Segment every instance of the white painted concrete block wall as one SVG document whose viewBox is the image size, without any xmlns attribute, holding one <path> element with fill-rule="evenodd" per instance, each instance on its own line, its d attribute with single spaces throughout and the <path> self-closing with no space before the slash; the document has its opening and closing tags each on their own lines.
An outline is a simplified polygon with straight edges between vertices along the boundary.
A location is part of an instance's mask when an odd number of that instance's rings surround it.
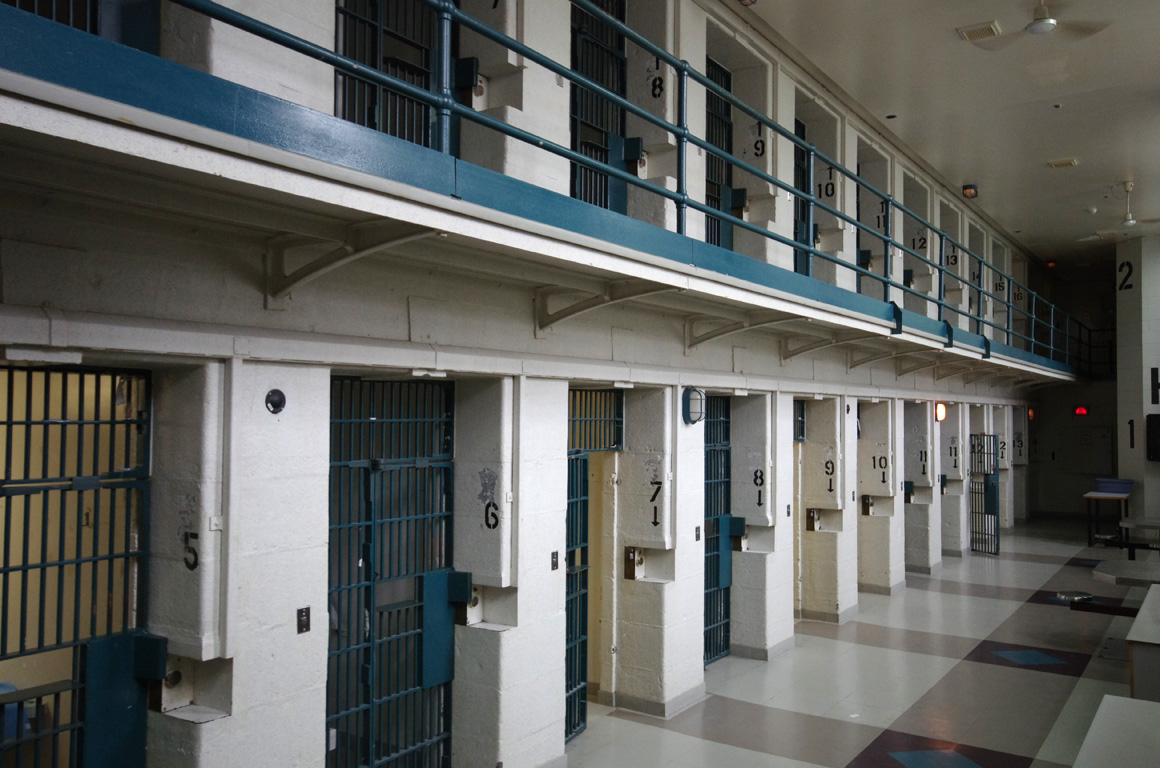
<svg viewBox="0 0 1160 768">
<path fill-rule="evenodd" d="M 512 512 L 513 433 L 514 411 L 512 377 L 489 379 L 468 379 L 457 381 L 455 389 L 455 495 L 454 524 L 455 536 L 454 569 L 473 573 L 473 584 L 507 588 L 513 584 L 513 547 L 515 528 Z"/>
<path fill-rule="evenodd" d="M 947 476 L 947 493 L 941 498 L 943 556 L 961 557 L 969 548 L 969 437 L 968 404 L 948 404 L 948 414 L 941 426 L 940 432 L 942 473 Z"/>
<path fill-rule="evenodd" d="M 515 496 L 518 626 L 494 634 L 498 658 L 480 661 L 495 666 L 494 730 L 463 746 L 464 752 L 457 756 L 457 765 L 470 766 L 477 757 L 466 749 L 479 744 L 481 756 L 518 768 L 534 768 L 560 759 L 563 754 L 565 669 L 565 530 L 567 487 L 567 381 L 520 377 L 516 382 Z M 559 552 L 560 568 L 551 570 L 551 552 Z M 478 687 L 487 695 L 486 680 Z"/>
<path fill-rule="evenodd" d="M 856 501 L 860 513 L 857 518 L 859 551 L 858 586 L 861 591 L 889 594 L 904 583 L 904 545 L 905 525 L 902 494 L 899 487 L 898 460 L 903 454 L 900 404 L 890 400 L 879 401 L 863 400 L 858 407 L 860 435 L 857 439 L 856 464 L 858 468 L 858 497 Z M 867 515 L 862 508 L 868 495 L 873 504 L 872 514 Z"/>
<path fill-rule="evenodd" d="M 470 32 L 463 32 L 463 56 L 479 57 L 482 95 L 476 98 L 476 107 L 484 114 L 563 146 L 570 147 L 569 111 L 571 84 L 562 77 Z M 503 33 L 567 66 L 570 62 L 571 6 L 566 0 L 517 0 L 496 5 L 488 0 L 467 0 L 462 9 Z M 530 144 L 482 128 L 465 119 L 461 124 L 461 156 L 464 160 L 564 195 L 570 191 L 570 165 L 566 160 L 536 148 Z"/>
<path fill-rule="evenodd" d="M 707 47 L 706 33 L 707 15 L 700 7 L 686 0 L 680 0 L 677 9 L 676 56 L 688 62 L 700 71 L 704 73 Z M 693 180 L 705 179 L 706 171 L 706 158 L 703 150 L 689 146 L 686 159 L 686 171 L 688 180 L 688 195 L 694 200 L 705 203 L 706 186 Z M 690 83 L 687 92 L 687 117 L 689 130 L 697 136 L 704 137 L 706 122 L 706 93 L 703 87 Z M 705 235 L 705 215 L 689 212 L 686 224 L 686 234 L 696 240 L 703 240 Z"/>
<path fill-rule="evenodd" d="M 623 468 L 644 456 L 663 456 L 660 495 L 670 497 L 670 541 L 645 541 L 646 577 L 638 580 L 618 579 L 614 701 L 621 706 L 665 716 L 690 703 L 703 692 L 702 636 L 703 626 L 704 558 L 703 541 L 696 541 L 695 530 L 704 525 L 704 449 L 703 424 L 687 425 L 681 421 L 678 388 L 625 391 L 625 449 L 619 465 L 624 469 L 619 482 L 617 512 L 621 546 L 639 546 L 639 519 L 653 520 L 652 480 L 648 480 L 647 493 L 634 493 L 631 487 L 647 478 Z"/>
<path fill-rule="evenodd" d="M 905 480 L 913 482 L 914 486 L 911 502 L 905 504 L 906 533 L 905 538 L 905 565 L 908 572 L 929 573 L 942 559 L 941 490 L 939 479 L 941 473 L 939 424 L 934 417 L 934 402 L 906 402 L 904 406 L 905 454 Z"/>
<path fill-rule="evenodd" d="M 842 499 L 843 531 L 836 536 L 836 551 L 837 573 L 836 595 L 837 621 L 843 622 L 855 616 L 858 610 L 858 552 L 857 523 L 860 512 L 855 490 L 857 481 L 857 397 L 845 396 L 839 400 L 840 407 L 839 414 L 842 425 L 842 447 L 845 458 L 842 465 L 844 493 Z"/>
<path fill-rule="evenodd" d="M 792 506 L 792 397 L 779 394 L 733 397 L 733 456 L 734 476 L 743 475 L 733 496 L 735 514 L 756 513 L 747 517 L 747 538 L 744 551 L 734 553 L 731 636 L 732 655 L 763 659 L 772 657 L 786 648 L 793 638 L 793 520 L 782 511 Z M 756 500 L 752 466 L 763 464 L 764 502 L 762 508 L 754 508 Z M 738 498 L 751 496 L 753 504 L 738 509 Z"/>
<path fill-rule="evenodd" d="M 1000 525 L 1005 528 L 1013 526 L 1016 518 L 1012 461 L 1012 441 L 1013 421 L 1011 408 L 1006 406 L 992 406 L 992 431 L 996 436 L 996 466 L 998 471 L 1000 508 L 999 513 Z"/>
<path fill-rule="evenodd" d="M 163 2 L 161 51 L 163 56 L 222 78 L 328 114 L 334 114 L 335 92 L 334 68 L 328 65 L 218 21 L 211 21 L 196 12 Z M 221 0 L 222 5 L 330 50 L 335 49 L 335 4 L 330 0 L 299 0 L 290 4 L 273 0 Z"/>
<path fill-rule="evenodd" d="M 265 766 L 305 765 L 317 762 L 324 749 L 328 627 L 327 619 L 329 419 L 329 372 L 326 368 L 244 362 L 231 366 L 226 430 L 227 454 L 225 527 L 227 581 L 225 654 L 233 659 L 230 716 L 200 725 L 150 713 L 150 759 L 164 765 L 196 765 L 200 768 L 231 768 L 238 765 Z M 281 414 L 269 414 L 264 403 L 267 391 L 278 387 L 286 394 L 287 406 Z M 296 629 L 296 610 L 303 607 L 312 608 L 312 631 L 300 635 Z M 255 738 L 255 734 L 280 734 L 278 739 Z"/>
<path fill-rule="evenodd" d="M 200 661 L 219 657 L 221 650 L 221 559 L 222 531 L 213 529 L 210 522 L 222 515 L 223 400 L 224 368 L 220 362 L 161 369 L 153 377 L 153 436 L 149 574 L 150 596 L 148 622 L 150 631 L 168 638 L 168 654 Z"/>
</svg>

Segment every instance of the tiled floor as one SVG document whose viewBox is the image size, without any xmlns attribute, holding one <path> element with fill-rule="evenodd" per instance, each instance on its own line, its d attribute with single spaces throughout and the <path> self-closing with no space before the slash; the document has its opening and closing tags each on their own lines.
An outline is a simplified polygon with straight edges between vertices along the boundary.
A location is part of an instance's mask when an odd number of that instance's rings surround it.
<svg viewBox="0 0 1160 768">
<path fill-rule="evenodd" d="M 590 704 L 588 728 L 568 746 L 569 768 L 807 768 L 814 765 L 832 768 L 1051 768 L 1071 765 L 1103 695 L 1127 695 L 1127 664 L 1113 639 L 1125 636 L 1131 619 L 1071 611 L 1054 596 L 1058 590 L 1087 590 L 1103 605 L 1139 605 L 1145 590 L 1120 588 L 1094 581 L 1090 570 L 1100 560 L 1125 558 L 1119 550 L 1084 547 L 1082 522 L 1047 522 L 1021 525 L 1003 535 L 1001 555 L 949 559 L 930 576 L 908 575 L 906 591 L 894 598 L 862 593 L 858 618 L 842 626 L 803 620 L 796 625 L 796 648 L 766 663 L 728 656 L 706 668 L 707 698 L 667 720 Z"/>
</svg>

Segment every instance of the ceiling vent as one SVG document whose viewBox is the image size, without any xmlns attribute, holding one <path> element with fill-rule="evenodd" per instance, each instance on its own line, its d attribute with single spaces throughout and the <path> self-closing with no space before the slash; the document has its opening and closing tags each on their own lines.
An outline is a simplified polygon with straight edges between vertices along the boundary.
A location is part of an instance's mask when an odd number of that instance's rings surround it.
<svg viewBox="0 0 1160 768">
<path fill-rule="evenodd" d="M 1077 166 L 1079 163 L 1078 159 L 1074 158 L 1067 158 L 1064 159 L 1049 161 L 1048 166 L 1054 169 L 1062 169 Z"/>
<path fill-rule="evenodd" d="M 972 43 L 1000 36 L 1001 30 L 997 21 L 991 21 L 956 29 L 959 35 L 964 40 Z"/>
</svg>

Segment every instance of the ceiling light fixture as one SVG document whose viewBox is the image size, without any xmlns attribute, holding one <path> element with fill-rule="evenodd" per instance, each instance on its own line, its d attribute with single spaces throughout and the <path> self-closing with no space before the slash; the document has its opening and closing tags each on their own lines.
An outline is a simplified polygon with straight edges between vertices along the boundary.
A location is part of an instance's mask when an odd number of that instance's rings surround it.
<svg viewBox="0 0 1160 768">
<path fill-rule="evenodd" d="M 745 7 L 752 6 L 756 4 L 757 0 L 740 0 L 740 4 Z"/>
<path fill-rule="evenodd" d="M 1134 188 L 1134 182 L 1130 181 L 1124 181 L 1123 185 L 1126 195 L 1126 212 L 1122 224 L 1126 227 L 1131 227 L 1136 225 L 1137 221 L 1131 212 L 1130 205 L 1130 195 Z"/>
<path fill-rule="evenodd" d="M 1040 4 L 1035 10 L 1033 21 L 1026 25 L 1025 31 L 1031 34 L 1046 34 L 1055 30 L 1059 22 L 1052 17 L 1050 11 L 1043 1 L 1041 0 Z"/>
<path fill-rule="evenodd" d="M 970 199 L 974 199 L 978 197 L 978 189 L 976 184 L 967 184 L 962 187 L 962 193 L 965 198 Z"/>
</svg>

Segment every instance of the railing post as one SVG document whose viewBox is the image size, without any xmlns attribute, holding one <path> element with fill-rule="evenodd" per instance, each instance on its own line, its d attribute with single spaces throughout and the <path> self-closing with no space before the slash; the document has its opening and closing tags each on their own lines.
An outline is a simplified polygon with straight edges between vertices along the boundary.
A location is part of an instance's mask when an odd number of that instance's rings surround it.
<svg viewBox="0 0 1160 768">
<path fill-rule="evenodd" d="M 946 287 L 945 283 L 946 277 L 945 253 L 946 243 L 945 233 L 939 231 L 939 237 L 938 260 L 939 268 L 938 308 L 937 319 L 941 322 L 945 320 L 945 295 Z"/>
<path fill-rule="evenodd" d="M 687 112 L 688 98 L 688 75 L 689 65 L 687 61 L 682 60 L 682 65 L 678 73 L 678 103 L 677 107 L 680 132 L 678 139 L 677 172 L 677 190 L 680 197 L 677 203 L 677 232 L 683 235 L 686 231 L 688 185 L 687 184 L 688 116 Z"/>
<path fill-rule="evenodd" d="M 805 255 L 805 272 L 807 276 L 813 277 L 813 249 L 818 246 L 813 237 L 813 201 L 806 202 L 805 213 L 805 236 L 807 244 Z M 807 195 L 813 196 L 813 168 L 814 154 L 813 147 L 810 147 L 810 152 L 806 154 L 805 172 L 807 187 Z"/>
<path fill-rule="evenodd" d="M 886 303 L 891 301 L 891 287 L 893 240 L 893 229 L 892 225 L 893 213 L 893 200 L 887 197 L 884 201 L 884 266 L 883 299 Z"/>
<path fill-rule="evenodd" d="M 1053 304 L 1049 306 L 1050 310 L 1049 317 L 1049 337 L 1048 357 L 1053 360 L 1056 359 L 1055 351 L 1056 352 L 1055 344 L 1056 346 L 1055 333 L 1056 329 L 1055 324 L 1055 307 Z"/>
<path fill-rule="evenodd" d="M 1013 280 L 1012 276 L 1007 276 L 1006 283 L 1006 301 L 1007 307 L 1005 327 L 1005 336 L 1007 345 L 1012 345 L 1013 341 L 1012 336 L 1012 332 L 1014 309 L 1012 298 L 1013 288 L 1012 284 Z"/>
<path fill-rule="evenodd" d="M 1039 308 L 1036 304 L 1037 295 L 1033 291 L 1031 295 L 1031 304 L 1028 315 L 1031 320 L 1031 354 L 1034 355 L 1038 354 L 1035 349 L 1038 342 L 1039 326 Z"/>
<path fill-rule="evenodd" d="M 807 276 L 813 277 L 813 249 L 818 247 L 818 243 L 813 236 L 813 222 L 814 218 L 813 201 L 806 202 L 805 213 L 805 237 L 807 242 L 805 256 L 805 272 Z M 810 151 L 806 153 L 805 173 L 807 188 L 807 195 L 813 196 L 813 167 L 815 154 L 811 146 Z"/>
<path fill-rule="evenodd" d="M 1072 322 L 1070 316 L 1066 313 L 1064 313 L 1064 323 L 1065 327 L 1064 342 L 1064 363 L 1071 364 L 1071 332 Z"/>
<path fill-rule="evenodd" d="M 452 84 L 452 18 L 447 6 L 453 0 L 445 0 L 437 5 L 438 26 L 437 30 L 438 40 L 437 62 L 436 66 L 437 90 L 439 97 L 438 105 L 436 109 L 436 135 L 434 145 L 441 153 L 451 154 L 451 112 L 449 104 L 453 97 Z"/>
</svg>

